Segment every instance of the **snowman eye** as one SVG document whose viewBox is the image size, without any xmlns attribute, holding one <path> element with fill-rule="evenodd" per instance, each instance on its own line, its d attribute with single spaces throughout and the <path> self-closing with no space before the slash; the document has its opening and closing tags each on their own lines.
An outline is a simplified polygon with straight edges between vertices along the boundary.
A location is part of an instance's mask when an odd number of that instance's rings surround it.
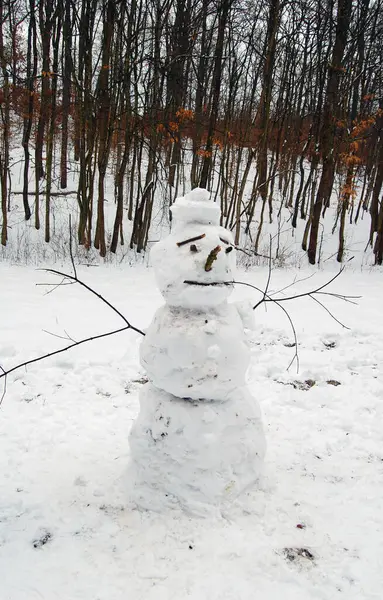
<svg viewBox="0 0 383 600">
<path fill-rule="evenodd" d="M 197 246 L 194 244 L 193 243 L 190 247 L 190 251 L 194 253 L 198 252 Z"/>
<path fill-rule="evenodd" d="M 225 249 L 225 253 L 229 253 L 233 250 L 233 246 L 230 243 L 230 242 L 220 237 L 219 240 L 228 246 L 230 246 L 229 247 Z"/>
</svg>

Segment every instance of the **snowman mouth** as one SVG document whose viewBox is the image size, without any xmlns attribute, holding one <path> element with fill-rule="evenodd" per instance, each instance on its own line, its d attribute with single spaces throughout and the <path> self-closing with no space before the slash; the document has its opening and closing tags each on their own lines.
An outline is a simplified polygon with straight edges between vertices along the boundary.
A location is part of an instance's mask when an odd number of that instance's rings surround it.
<svg viewBox="0 0 383 600">
<path fill-rule="evenodd" d="M 185 280 L 184 283 L 188 285 L 192 285 L 205 287 L 212 286 L 233 286 L 235 282 L 231 281 L 213 282 L 204 282 L 189 280 Z"/>
</svg>

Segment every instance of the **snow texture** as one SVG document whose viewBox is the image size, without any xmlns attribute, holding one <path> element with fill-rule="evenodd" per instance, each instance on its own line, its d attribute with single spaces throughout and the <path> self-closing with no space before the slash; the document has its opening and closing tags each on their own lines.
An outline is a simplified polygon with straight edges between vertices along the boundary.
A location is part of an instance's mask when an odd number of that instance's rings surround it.
<svg viewBox="0 0 383 600">
<path fill-rule="evenodd" d="M 132 485 L 130 499 L 140 508 L 162 511 L 170 505 L 178 505 L 188 512 L 208 515 L 220 509 L 221 505 L 242 493 L 259 479 L 265 451 L 265 443 L 258 404 L 245 388 L 245 377 L 249 362 L 249 350 L 246 344 L 242 319 L 235 305 L 228 305 L 226 298 L 232 291 L 234 276 L 235 262 L 230 233 L 217 225 L 206 225 L 218 207 L 209 199 L 207 191 L 197 188 L 185 197 L 176 200 L 173 209 L 178 227 L 165 239 L 154 246 L 153 261 L 158 283 L 167 303 L 158 310 L 141 346 L 140 357 L 151 384 L 140 393 L 140 416 L 130 435 L 131 453 L 133 464 L 130 474 Z M 212 252 L 214 260 L 208 262 Z"/>
</svg>

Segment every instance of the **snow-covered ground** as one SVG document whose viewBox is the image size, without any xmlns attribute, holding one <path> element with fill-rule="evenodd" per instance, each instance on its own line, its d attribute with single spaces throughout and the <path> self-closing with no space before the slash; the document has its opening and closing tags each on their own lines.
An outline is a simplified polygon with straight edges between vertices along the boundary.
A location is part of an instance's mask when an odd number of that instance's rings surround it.
<svg viewBox="0 0 383 600">
<path fill-rule="evenodd" d="M 217 519 L 199 519 L 180 513 L 160 514 L 132 510 L 126 503 L 126 474 L 129 457 L 128 434 L 138 410 L 138 392 L 146 378 L 138 362 L 139 335 L 129 331 L 88 344 L 14 372 L 7 380 L 7 390 L 0 412 L 0 600 L 249 600 L 382 599 L 383 579 L 383 381 L 382 271 L 349 265 L 330 290 L 362 296 L 357 306 L 332 298 L 320 298 L 349 329 L 343 329 L 314 302 L 306 298 L 285 305 L 295 323 L 299 342 L 300 371 L 296 374 L 296 365 L 285 371 L 294 353 L 292 332 L 285 314 L 276 306 L 256 310 L 256 329 L 251 334 L 252 361 L 248 374 L 248 386 L 261 405 L 268 447 L 262 484 Z M 46 332 L 76 340 L 123 326 L 117 315 L 79 286 L 45 287 L 37 284 L 61 281 L 43 272 L 3 262 L 0 266 L 0 363 L 5 369 L 69 343 Z M 146 328 L 162 300 L 149 267 L 79 267 L 79 276 L 107 298 L 139 328 Z M 337 267 L 328 265 L 328 271 L 275 269 L 269 290 L 279 290 L 298 278 L 314 273 L 313 277 L 277 295 L 295 293 L 314 288 L 330 278 Z M 256 267 L 236 277 L 262 288 L 267 280 L 267 268 Z M 235 293 L 236 298 L 260 299 L 257 292 L 241 286 Z"/>
</svg>

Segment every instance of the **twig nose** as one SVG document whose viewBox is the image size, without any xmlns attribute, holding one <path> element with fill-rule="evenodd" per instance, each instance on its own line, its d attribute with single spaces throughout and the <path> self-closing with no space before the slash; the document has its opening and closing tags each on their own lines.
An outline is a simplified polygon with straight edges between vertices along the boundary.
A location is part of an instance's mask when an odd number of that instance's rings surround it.
<svg viewBox="0 0 383 600">
<path fill-rule="evenodd" d="M 205 271 L 207 272 L 211 271 L 213 264 L 214 261 L 217 260 L 217 256 L 218 254 L 221 250 L 221 246 L 218 245 L 210 252 L 207 258 L 205 265 Z"/>
</svg>

